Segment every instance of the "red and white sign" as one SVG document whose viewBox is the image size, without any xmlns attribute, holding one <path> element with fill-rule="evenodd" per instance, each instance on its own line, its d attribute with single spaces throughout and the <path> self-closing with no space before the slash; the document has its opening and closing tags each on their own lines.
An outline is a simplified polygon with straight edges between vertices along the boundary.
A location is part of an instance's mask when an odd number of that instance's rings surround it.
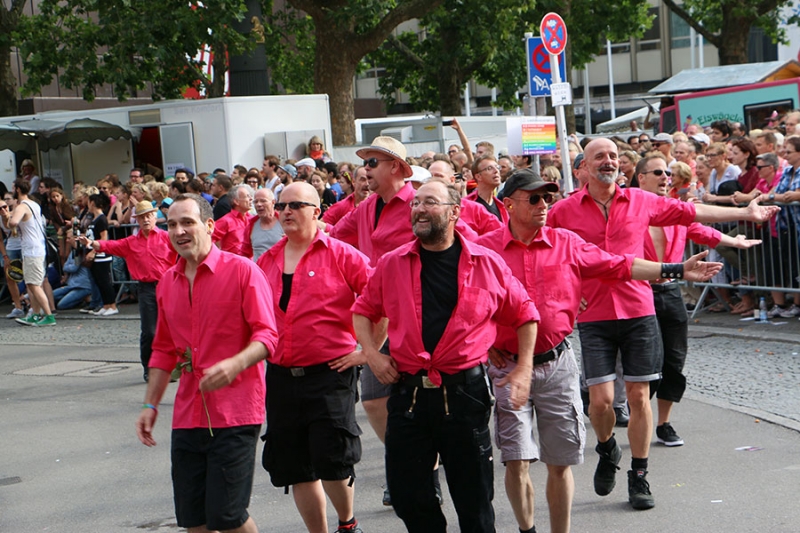
<svg viewBox="0 0 800 533">
<path fill-rule="evenodd" d="M 550 12 L 543 17 L 540 26 L 540 33 L 543 45 L 549 54 L 558 55 L 565 49 L 567 41 L 567 29 L 564 21 L 558 13 Z"/>
</svg>

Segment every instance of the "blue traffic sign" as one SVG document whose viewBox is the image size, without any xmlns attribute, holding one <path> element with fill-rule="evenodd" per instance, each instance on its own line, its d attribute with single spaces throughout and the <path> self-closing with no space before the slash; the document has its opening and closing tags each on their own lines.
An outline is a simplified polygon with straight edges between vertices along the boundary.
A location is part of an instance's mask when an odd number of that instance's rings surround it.
<svg viewBox="0 0 800 533">
<path fill-rule="evenodd" d="M 549 53 L 543 45 L 541 37 L 532 37 L 528 39 L 528 51 L 529 49 L 528 61 L 530 76 L 529 84 L 530 90 L 530 96 L 541 97 L 551 95 L 550 86 L 552 83 L 552 75 L 549 56 Z M 560 77 L 562 81 L 566 81 L 566 73 L 564 51 L 558 57 Z"/>
</svg>

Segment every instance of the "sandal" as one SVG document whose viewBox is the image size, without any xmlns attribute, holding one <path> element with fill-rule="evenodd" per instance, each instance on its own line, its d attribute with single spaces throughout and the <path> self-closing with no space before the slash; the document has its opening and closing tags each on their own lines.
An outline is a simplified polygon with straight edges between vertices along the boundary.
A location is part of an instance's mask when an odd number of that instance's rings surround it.
<svg viewBox="0 0 800 533">
<path fill-rule="evenodd" d="M 723 302 L 719 302 L 715 304 L 714 304 L 707 309 L 708 312 L 716 313 L 725 312 L 727 309 L 727 305 Z"/>
</svg>

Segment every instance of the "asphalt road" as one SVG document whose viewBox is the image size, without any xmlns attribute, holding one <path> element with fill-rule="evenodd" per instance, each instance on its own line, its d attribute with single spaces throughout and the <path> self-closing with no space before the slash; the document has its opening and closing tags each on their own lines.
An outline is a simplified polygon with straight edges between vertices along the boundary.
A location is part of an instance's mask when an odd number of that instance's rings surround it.
<svg viewBox="0 0 800 533">
<path fill-rule="evenodd" d="M 169 470 L 169 440 L 170 400 L 163 402 L 155 435 L 160 445 L 150 450 L 139 443 L 132 427 L 145 391 L 137 358 L 138 324 L 133 306 L 124 306 L 122 316 L 105 319 L 62 313 L 55 328 L 27 328 L 8 321 L 0 322 L 0 513 L 0 533 L 175 531 Z M 624 452 L 617 489 L 604 499 L 593 494 L 591 480 L 595 465 L 594 438 L 589 428 L 586 463 L 574 469 L 576 493 L 573 511 L 573 531 L 647 532 L 798 532 L 800 520 L 800 380 L 800 339 L 795 326 L 757 326 L 728 320 L 717 324 L 704 320 L 693 325 L 687 374 L 691 385 L 686 398 L 675 410 L 672 421 L 687 445 L 672 449 L 652 445 L 649 477 L 656 500 L 656 509 L 637 513 L 628 507 L 624 473 L 630 457 L 624 430 L 616 433 Z M 390 508 L 382 507 L 383 450 L 359 408 L 359 419 L 364 431 L 364 458 L 357 468 L 356 513 L 365 532 L 400 532 L 405 530 Z M 262 531 L 304 531 L 291 497 L 270 485 L 268 475 L 257 465 L 250 511 Z M 502 486 L 503 465 L 495 464 L 497 531 L 518 532 Z M 547 507 L 544 497 L 545 467 L 537 464 L 531 468 L 537 495 L 537 529 L 548 531 Z M 448 495 L 444 507 L 452 532 L 459 529 Z M 329 522 L 332 529 L 336 517 L 329 505 Z"/>
</svg>

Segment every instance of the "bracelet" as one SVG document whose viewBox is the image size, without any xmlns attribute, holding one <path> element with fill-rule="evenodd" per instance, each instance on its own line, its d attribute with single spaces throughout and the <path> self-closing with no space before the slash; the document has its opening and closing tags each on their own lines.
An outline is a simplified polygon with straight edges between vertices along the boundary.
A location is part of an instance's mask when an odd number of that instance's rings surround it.
<svg viewBox="0 0 800 533">
<path fill-rule="evenodd" d="M 142 405 L 142 409 L 150 409 L 154 410 L 158 415 L 158 410 L 156 406 L 152 404 L 148 403 L 143 403 Z"/>
<path fill-rule="evenodd" d="M 662 263 L 661 271 L 661 279 L 682 279 L 684 272 L 684 267 L 683 263 Z"/>
</svg>

